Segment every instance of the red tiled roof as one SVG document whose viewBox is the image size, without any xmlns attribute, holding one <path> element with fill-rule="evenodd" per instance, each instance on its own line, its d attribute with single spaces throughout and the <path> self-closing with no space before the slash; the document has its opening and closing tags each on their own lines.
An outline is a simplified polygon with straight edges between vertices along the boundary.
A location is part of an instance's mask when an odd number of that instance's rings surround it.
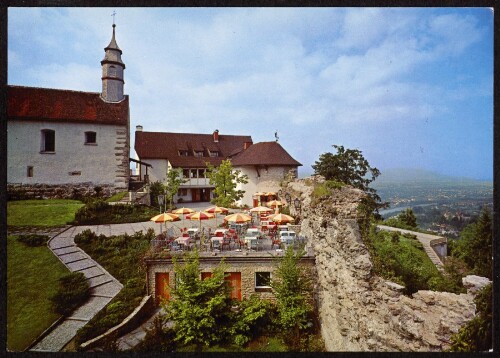
<svg viewBox="0 0 500 358">
<path fill-rule="evenodd" d="M 20 119 L 27 120 L 36 120 L 70 122 L 79 122 L 126 125 L 128 123 L 129 107 L 129 99 L 126 95 L 124 100 L 118 103 L 109 103 L 102 100 L 99 93 L 83 92 L 64 90 L 17 86 L 8 86 L 7 93 L 7 115 L 10 120 Z"/>
<path fill-rule="evenodd" d="M 212 134 L 203 134 L 152 132 L 136 131 L 134 148 L 138 156 L 141 160 L 154 159 L 168 159 L 172 166 L 185 168 L 194 167 L 204 167 L 207 161 L 216 167 L 233 152 L 239 148 L 243 148 L 245 142 L 252 142 L 251 136 L 223 135 L 219 133 L 218 140 L 218 144 L 214 142 Z M 197 157 L 193 156 L 193 151 L 204 151 L 204 157 Z M 207 149 L 212 152 L 216 151 L 220 153 L 218 157 L 209 157 Z M 185 150 L 189 152 L 189 156 L 179 156 L 179 150 Z"/>
<path fill-rule="evenodd" d="M 274 142 L 262 142 L 251 145 L 245 150 L 231 159 L 233 166 L 256 165 L 281 166 L 302 166 L 302 164 L 292 158 L 288 152 L 277 142 L 273 141 Z"/>
</svg>

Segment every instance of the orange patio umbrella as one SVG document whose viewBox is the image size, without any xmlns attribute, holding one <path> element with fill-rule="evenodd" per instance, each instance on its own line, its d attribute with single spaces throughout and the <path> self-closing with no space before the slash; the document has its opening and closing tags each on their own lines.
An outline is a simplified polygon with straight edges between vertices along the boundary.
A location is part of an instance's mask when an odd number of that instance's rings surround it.
<svg viewBox="0 0 500 358">
<path fill-rule="evenodd" d="M 229 209 L 222 207 L 214 206 L 205 210 L 205 212 L 213 214 L 215 214 L 216 224 L 216 228 L 217 226 L 217 214 L 220 213 L 226 213 L 226 215 L 229 211 Z"/>
<path fill-rule="evenodd" d="M 252 220 L 251 216 L 248 215 L 243 213 L 236 213 L 226 216 L 224 219 L 224 221 L 228 222 L 239 223 L 243 223 L 248 222 Z"/>
<path fill-rule="evenodd" d="M 267 206 L 272 208 L 273 207 L 281 206 L 284 204 L 280 201 L 276 200 L 272 200 L 267 203 Z"/>
<path fill-rule="evenodd" d="M 273 221 L 279 224 L 294 222 L 292 221 L 296 220 L 292 217 L 288 215 L 284 214 L 277 214 L 272 217 L 272 221 Z"/>
<path fill-rule="evenodd" d="M 150 219 L 150 221 L 152 221 L 156 223 L 160 223 L 160 232 L 161 230 L 161 223 L 171 222 L 175 221 L 179 221 L 181 220 L 178 215 L 170 213 L 164 213 L 157 215 Z M 166 225 L 165 223 L 165 227 L 166 229 Z"/>
<path fill-rule="evenodd" d="M 186 216 L 186 219 L 195 221 L 195 220 L 200 222 L 200 230 L 201 228 L 201 221 L 203 220 L 207 220 L 212 219 L 216 216 L 214 214 L 208 213 L 201 211 L 191 214 Z"/>
<path fill-rule="evenodd" d="M 186 214 L 190 214 L 196 212 L 192 209 L 183 207 L 182 208 L 172 211 L 172 213 L 179 215 L 184 215 L 184 218 Z"/>
</svg>

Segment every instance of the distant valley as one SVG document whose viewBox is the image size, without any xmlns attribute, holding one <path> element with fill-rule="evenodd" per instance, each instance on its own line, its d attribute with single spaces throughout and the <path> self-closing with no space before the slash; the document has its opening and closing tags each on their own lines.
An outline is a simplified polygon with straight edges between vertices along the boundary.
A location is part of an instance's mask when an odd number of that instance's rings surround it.
<svg viewBox="0 0 500 358">
<path fill-rule="evenodd" d="M 380 212 L 385 218 L 396 215 L 403 209 L 412 208 L 416 215 L 419 227 L 452 236 L 457 236 L 461 229 L 477 216 L 484 206 L 492 210 L 493 204 L 493 183 L 473 179 L 447 176 L 432 172 L 418 169 L 392 169 L 381 174 L 372 184 L 384 202 L 390 202 L 390 208 Z"/>
</svg>

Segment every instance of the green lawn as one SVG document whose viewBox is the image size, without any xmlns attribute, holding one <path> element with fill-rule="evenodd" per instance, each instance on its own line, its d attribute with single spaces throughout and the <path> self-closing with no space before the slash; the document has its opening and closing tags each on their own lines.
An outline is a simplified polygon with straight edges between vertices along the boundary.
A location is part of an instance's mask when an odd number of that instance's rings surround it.
<svg viewBox="0 0 500 358">
<path fill-rule="evenodd" d="M 79 208 L 83 206 L 82 202 L 76 200 L 54 199 L 49 199 L 45 200 L 31 200 L 11 201 L 7 203 L 7 222 L 8 226 L 26 226 L 53 227 L 62 226 L 74 219 L 75 213 Z"/>
<path fill-rule="evenodd" d="M 52 324 L 59 316 L 53 312 L 49 298 L 57 290 L 59 278 L 68 272 L 64 265 L 58 260 L 46 246 L 34 247 L 28 247 L 17 241 L 14 236 L 8 236 L 7 247 L 7 346 L 10 351 L 22 351 L 40 334 Z"/>
<path fill-rule="evenodd" d="M 128 196 L 128 191 L 123 191 L 125 192 L 120 192 L 113 195 L 110 198 L 106 199 L 106 202 L 117 202 L 124 198 L 127 194 Z"/>
</svg>

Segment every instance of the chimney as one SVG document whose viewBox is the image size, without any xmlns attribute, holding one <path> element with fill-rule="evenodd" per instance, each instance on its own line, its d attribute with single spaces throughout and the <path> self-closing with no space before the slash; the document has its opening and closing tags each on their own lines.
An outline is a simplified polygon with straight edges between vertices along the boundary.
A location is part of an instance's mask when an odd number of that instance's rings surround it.
<svg viewBox="0 0 500 358">
<path fill-rule="evenodd" d="M 245 150 L 249 148 L 249 146 L 250 146 L 254 143 L 250 141 L 246 141 L 248 142 L 244 142 L 244 147 L 243 149 Z"/>
<path fill-rule="evenodd" d="M 218 143 L 219 141 L 219 131 L 217 128 L 213 133 L 213 139 L 215 143 Z"/>
<path fill-rule="evenodd" d="M 143 130 L 143 126 L 141 125 L 137 125 L 136 128 L 136 132 L 142 132 Z"/>
</svg>

